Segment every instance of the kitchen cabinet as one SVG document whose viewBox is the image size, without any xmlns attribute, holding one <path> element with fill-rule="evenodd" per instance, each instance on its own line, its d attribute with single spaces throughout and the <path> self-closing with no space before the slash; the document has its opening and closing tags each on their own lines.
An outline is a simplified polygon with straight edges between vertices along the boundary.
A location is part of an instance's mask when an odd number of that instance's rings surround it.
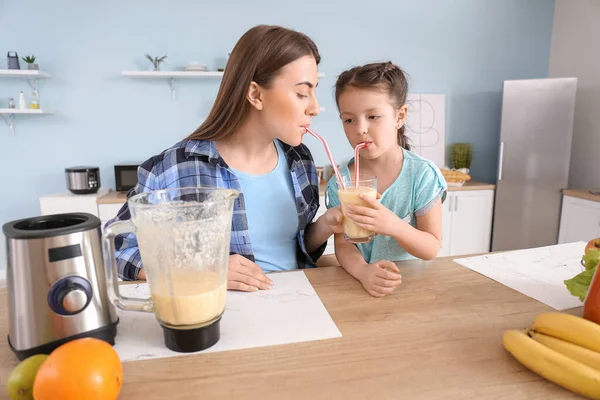
<svg viewBox="0 0 600 400">
<path fill-rule="evenodd" d="M 98 198 L 103 196 L 108 193 L 108 189 L 100 188 L 97 193 L 93 194 L 79 195 L 74 194 L 68 191 L 43 196 L 39 198 L 40 210 L 40 215 L 46 215 L 63 213 L 82 212 L 89 213 L 99 218 L 98 204 L 97 203 Z"/>
<path fill-rule="evenodd" d="M 449 191 L 446 200 L 443 205 L 442 236 L 442 247 L 438 256 L 448 256 L 463 255 L 489 252 L 490 247 L 494 195 L 494 190 L 470 190 L 468 191 Z"/>
<path fill-rule="evenodd" d="M 594 201 L 568 196 L 563 197 L 558 244 L 580 241 L 586 242 L 595 238 L 600 237 L 600 202 Z"/>
</svg>

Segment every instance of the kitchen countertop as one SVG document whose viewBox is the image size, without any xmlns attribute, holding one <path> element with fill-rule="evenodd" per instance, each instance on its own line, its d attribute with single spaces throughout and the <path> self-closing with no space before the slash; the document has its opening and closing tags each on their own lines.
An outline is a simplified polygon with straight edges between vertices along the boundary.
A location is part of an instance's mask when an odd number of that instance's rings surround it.
<svg viewBox="0 0 600 400">
<path fill-rule="evenodd" d="M 474 181 L 467 181 L 461 186 L 455 187 L 457 186 L 449 186 L 447 191 L 463 191 L 484 190 L 495 190 L 496 186 L 495 184 L 492 184 Z"/>
<path fill-rule="evenodd" d="M 460 191 L 483 190 L 494 190 L 496 185 L 487 183 L 468 181 L 463 186 L 457 187 L 452 186 L 448 187 L 448 191 Z M 98 197 L 97 202 L 99 204 L 123 204 L 126 200 L 126 192 L 120 192 L 112 191 L 102 196 Z M 320 184 L 319 189 L 320 195 L 323 196 L 326 188 L 326 184 Z"/>
<path fill-rule="evenodd" d="M 552 310 L 547 306 L 453 262 L 451 258 L 439 258 L 429 262 L 415 261 L 398 263 L 404 282 L 393 294 L 381 299 L 373 298 L 365 292 L 361 285 L 339 266 L 306 270 L 306 274 L 343 336 L 335 339 L 232 351 L 191 355 L 124 363 L 124 384 L 119 400 L 150 400 L 157 399 L 182 400 L 198 396 L 209 399 L 402 399 L 465 399 L 470 398 L 493 399 L 579 399 L 579 397 L 526 370 L 505 351 L 501 343 L 502 333 L 508 329 L 520 329 L 529 326 L 537 314 Z M 0 351 L 0 393 L 6 393 L 6 384 L 10 371 L 19 363 L 7 346 L 7 302 L 6 289 L 0 288 Z M 581 316 L 581 307 L 568 312 Z"/>
<path fill-rule="evenodd" d="M 589 189 L 577 189 L 579 190 L 571 189 L 563 189 L 562 192 L 564 196 L 568 196 L 596 202 L 600 202 L 600 195 L 594 195 L 589 192 Z"/>
</svg>

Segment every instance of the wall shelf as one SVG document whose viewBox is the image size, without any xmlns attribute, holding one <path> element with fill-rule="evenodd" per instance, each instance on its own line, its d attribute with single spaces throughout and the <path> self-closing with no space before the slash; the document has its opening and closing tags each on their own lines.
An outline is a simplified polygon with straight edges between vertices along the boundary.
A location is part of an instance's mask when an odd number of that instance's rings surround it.
<svg viewBox="0 0 600 400">
<path fill-rule="evenodd" d="M 175 79 L 183 78 L 184 79 L 196 79 L 219 78 L 223 77 L 224 72 L 220 71 L 122 71 L 122 75 L 128 77 L 132 78 L 155 79 L 168 79 L 170 88 L 172 100 L 175 100 L 175 88 L 174 83 Z M 324 73 L 318 73 L 318 77 L 322 78 L 326 76 Z"/>
<path fill-rule="evenodd" d="M 29 78 L 27 77 L 38 78 L 51 78 L 51 74 L 37 70 L 26 70 L 4 69 L 0 69 L 0 77 L 9 77 L 13 78 L 20 77 Z"/>
<path fill-rule="evenodd" d="M 5 69 L 0 69 L 0 78 L 27 79 L 32 89 L 37 90 L 37 83 L 39 79 L 52 78 L 51 74 L 38 70 Z M 14 125 L 13 115 L 47 115 L 54 114 L 53 111 L 41 109 L 27 109 L 5 108 L 0 108 L 0 114 L 3 118 L 8 126 L 10 135 L 15 136 Z"/>
<path fill-rule="evenodd" d="M 54 111 L 49 110 L 37 109 L 18 109 L 4 108 L 0 108 L 0 113 L 8 126 L 10 135 L 15 136 L 13 115 L 49 115 L 54 114 Z"/>
<path fill-rule="evenodd" d="M 36 70 L 24 70 L 4 69 L 0 69 L 0 78 L 22 78 L 27 79 L 32 89 L 37 89 L 37 83 L 38 79 L 52 78 L 51 74 L 42 71 Z"/>
</svg>

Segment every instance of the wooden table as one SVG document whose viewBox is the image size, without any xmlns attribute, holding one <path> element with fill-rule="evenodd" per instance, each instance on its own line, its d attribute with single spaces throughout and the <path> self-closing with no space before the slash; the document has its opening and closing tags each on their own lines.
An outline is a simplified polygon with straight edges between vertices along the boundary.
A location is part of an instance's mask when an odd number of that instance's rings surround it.
<svg viewBox="0 0 600 400">
<path fill-rule="evenodd" d="M 450 258 L 442 258 L 429 262 L 414 261 L 399 263 L 404 283 L 391 295 L 382 299 L 374 299 L 364 291 L 361 285 L 338 266 L 305 271 L 307 275 L 342 334 L 342 338 L 252 349 L 131 362 L 124 363 L 124 386 L 119 399 L 169 400 L 198 399 L 427 399 L 558 399 L 579 397 L 529 372 L 513 359 L 502 347 L 501 338 L 503 330 L 528 327 L 537 314 L 551 309 L 547 306 L 452 262 Z M 6 344 L 7 322 L 6 290 L 0 289 L 0 388 L 0 399 L 5 394 L 7 377 L 18 361 Z M 575 309 L 573 313 L 580 315 L 581 309 Z"/>
</svg>

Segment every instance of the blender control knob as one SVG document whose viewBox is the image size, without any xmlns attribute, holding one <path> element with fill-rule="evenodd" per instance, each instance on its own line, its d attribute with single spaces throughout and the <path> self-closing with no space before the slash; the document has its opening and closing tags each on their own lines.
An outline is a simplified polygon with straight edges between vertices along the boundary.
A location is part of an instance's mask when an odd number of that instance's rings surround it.
<svg viewBox="0 0 600 400">
<path fill-rule="evenodd" d="M 80 289 L 74 289 L 65 293 L 62 299 L 62 305 L 65 311 L 69 313 L 76 313 L 81 311 L 86 305 L 88 300 L 87 295 L 85 291 Z"/>
<path fill-rule="evenodd" d="M 92 287 L 88 280 L 80 276 L 69 276 L 59 280 L 53 284 L 48 293 L 48 303 L 50 307 L 55 313 L 66 316 L 78 314 L 88 306 L 92 298 Z"/>
</svg>

